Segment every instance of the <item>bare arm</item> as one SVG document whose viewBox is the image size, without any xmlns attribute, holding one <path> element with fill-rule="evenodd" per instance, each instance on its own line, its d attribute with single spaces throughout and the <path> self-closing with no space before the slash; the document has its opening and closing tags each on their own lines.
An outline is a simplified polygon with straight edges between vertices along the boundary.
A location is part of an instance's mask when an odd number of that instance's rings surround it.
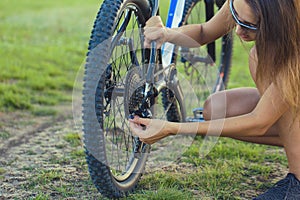
<svg viewBox="0 0 300 200">
<path fill-rule="evenodd" d="M 261 99 L 254 110 L 251 113 L 239 116 L 223 119 L 210 121 L 194 124 L 198 127 L 197 134 L 204 135 L 208 132 L 214 135 L 218 133 L 220 124 L 222 125 L 221 136 L 260 136 L 264 135 L 267 130 L 288 110 L 288 106 L 281 98 L 279 93 L 274 84 L 271 84 L 265 92 Z M 178 123 L 173 123 L 175 124 L 170 124 L 170 128 L 171 132 L 178 130 L 183 134 L 188 134 L 191 126 L 187 123 L 182 124 Z M 218 127 L 215 129 L 213 128 Z"/>
<path fill-rule="evenodd" d="M 201 45 L 206 44 L 213 41 L 229 32 L 231 26 L 234 22 L 230 16 L 230 12 L 228 7 L 226 3 L 225 3 L 218 13 L 210 20 L 208 22 L 201 24 L 195 24 L 187 25 L 177 28 L 166 28 L 163 24 L 159 16 L 152 17 L 146 24 L 145 31 L 145 37 L 146 39 L 145 44 L 148 48 L 150 46 L 150 42 L 154 40 L 158 42 L 158 46 L 161 46 L 162 43 L 167 42 L 173 43 L 177 45 L 188 47 L 198 47 Z"/>
<path fill-rule="evenodd" d="M 287 111 L 288 107 L 287 103 L 284 102 L 274 84 L 271 84 L 265 92 L 256 107 L 251 113 L 239 116 L 223 119 L 202 122 L 188 123 L 181 123 L 167 122 L 159 120 L 140 119 L 136 118 L 132 121 L 131 126 L 133 132 L 139 136 L 145 143 L 153 143 L 167 136 L 177 134 L 194 134 L 205 135 L 207 134 L 214 135 L 229 136 L 240 136 L 244 137 L 253 136 L 261 136 Z M 138 124 L 145 124 L 147 127 L 145 131 L 141 130 Z"/>
</svg>

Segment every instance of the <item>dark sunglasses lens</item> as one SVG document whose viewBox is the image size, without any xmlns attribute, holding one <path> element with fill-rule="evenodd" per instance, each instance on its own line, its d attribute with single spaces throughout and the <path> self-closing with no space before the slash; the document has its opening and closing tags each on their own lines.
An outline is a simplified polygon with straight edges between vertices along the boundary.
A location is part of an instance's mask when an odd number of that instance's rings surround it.
<svg viewBox="0 0 300 200">
<path fill-rule="evenodd" d="M 244 29 L 246 30 L 250 30 L 254 31 L 258 29 L 257 28 L 253 26 L 245 24 L 246 23 L 241 22 L 238 18 L 236 14 L 236 12 L 233 6 L 233 0 L 230 0 L 230 10 L 233 18 L 235 22 L 239 25 Z"/>
</svg>

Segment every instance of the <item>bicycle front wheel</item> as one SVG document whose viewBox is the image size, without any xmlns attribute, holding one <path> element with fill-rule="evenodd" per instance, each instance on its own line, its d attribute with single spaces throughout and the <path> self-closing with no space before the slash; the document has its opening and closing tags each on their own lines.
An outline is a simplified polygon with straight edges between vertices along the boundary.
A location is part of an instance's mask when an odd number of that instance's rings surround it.
<svg viewBox="0 0 300 200">
<path fill-rule="evenodd" d="M 142 78 L 142 65 L 145 61 L 145 56 L 143 52 L 143 42 L 141 29 L 145 24 L 146 20 L 150 17 L 150 6 L 147 0 L 119 0 L 117 1 L 105 0 L 102 5 L 95 21 L 90 40 L 85 69 L 83 93 L 83 120 L 84 142 L 88 167 L 92 181 L 101 194 L 110 198 L 118 198 L 126 195 L 134 189 L 138 182 L 144 169 L 149 149 L 148 145 L 140 144 L 139 140 L 135 137 L 131 133 L 127 119 L 130 105 L 134 105 L 140 98 L 130 98 L 129 93 L 133 93 L 137 88 L 128 89 L 128 85 L 137 85 Z M 137 156 L 135 153 L 138 147 L 141 155 Z"/>
</svg>

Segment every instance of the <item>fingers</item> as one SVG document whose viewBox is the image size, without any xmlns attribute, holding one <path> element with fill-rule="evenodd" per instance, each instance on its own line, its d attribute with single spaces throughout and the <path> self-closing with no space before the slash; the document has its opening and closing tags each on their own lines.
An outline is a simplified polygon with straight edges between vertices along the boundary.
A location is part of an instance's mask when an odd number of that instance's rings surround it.
<svg viewBox="0 0 300 200">
<path fill-rule="evenodd" d="M 130 129 L 131 129 L 133 134 L 139 137 L 141 138 L 139 139 L 149 136 L 149 133 L 147 131 L 147 126 L 149 126 L 151 122 L 151 119 L 145 118 L 141 118 L 138 116 L 134 116 L 134 118 L 129 120 Z"/>
<path fill-rule="evenodd" d="M 156 42 L 157 46 L 157 48 L 160 48 L 165 41 L 165 34 L 163 30 L 156 28 L 150 28 L 145 31 L 144 33 L 145 37 L 144 44 L 145 48 L 151 48 L 151 42 L 154 41 Z"/>
<path fill-rule="evenodd" d="M 163 121 L 155 119 L 141 118 L 137 116 L 136 115 L 133 119 L 129 119 L 130 127 L 131 130 L 133 134 L 139 137 L 141 141 L 148 144 L 152 144 L 165 137 L 169 135 L 168 134 L 164 129 L 165 125 L 165 121 Z"/>
<path fill-rule="evenodd" d="M 161 19 L 160 16 L 154 16 L 150 18 L 146 23 L 146 27 L 155 27 L 159 26 L 163 27 L 163 24 Z"/>
<path fill-rule="evenodd" d="M 129 119 L 129 121 L 139 125 L 145 125 L 146 126 L 150 124 L 150 119 L 146 118 L 141 118 L 138 116 L 134 116 L 134 118 L 133 119 Z"/>
<path fill-rule="evenodd" d="M 146 130 L 147 126 L 148 124 L 149 126 L 150 120 L 148 119 L 144 119 L 137 116 L 136 115 L 133 119 L 129 119 L 129 125 L 131 130 L 133 134 L 134 135 L 138 136 L 142 142 L 149 144 L 149 143 L 144 140 L 143 138 L 147 137 L 147 135 L 149 135 Z"/>
<path fill-rule="evenodd" d="M 131 130 L 132 130 L 133 134 L 139 136 L 139 135 L 141 132 L 142 130 L 143 132 L 143 128 L 140 124 L 136 123 L 135 123 L 130 120 L 130 121 L 129 125 Z"/>
<path fill-rule="evenodd" d="M 144 45 L 146 48 L 150 48 L 151 47 L 151 43 L 152 41 L 156 41 L 157 45 L 157 48 L 160 48 L 162 44 L 166 41 L 167 36 L 167 32 L 165 27 L 162 22 L 161 18 L 158 16 L 153 16 L 155 17 L 151 17 L 146 23 L 146 27 L 145 25 L 144 32 L 145 38 Z"/>
</svg>

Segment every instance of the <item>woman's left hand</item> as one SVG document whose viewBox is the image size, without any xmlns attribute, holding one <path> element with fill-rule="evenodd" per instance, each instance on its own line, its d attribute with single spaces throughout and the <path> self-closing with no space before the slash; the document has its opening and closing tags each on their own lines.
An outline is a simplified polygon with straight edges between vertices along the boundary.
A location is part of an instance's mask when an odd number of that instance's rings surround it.
<svg viewBox="0 0 300 200">
<path fill-rule="evenodd" d="M 168 131 L 167 124 L 168 126 L 168 122 L 166 121 L 155 119 L 141 118 L 135 115 L 134 119 L 129 119 L 131 131 L 132 131 L 134 135 L 138 136 L 142 142 L 149 144 L 152 144 L 170 135 L 171 135 Z"/>
</svg>

